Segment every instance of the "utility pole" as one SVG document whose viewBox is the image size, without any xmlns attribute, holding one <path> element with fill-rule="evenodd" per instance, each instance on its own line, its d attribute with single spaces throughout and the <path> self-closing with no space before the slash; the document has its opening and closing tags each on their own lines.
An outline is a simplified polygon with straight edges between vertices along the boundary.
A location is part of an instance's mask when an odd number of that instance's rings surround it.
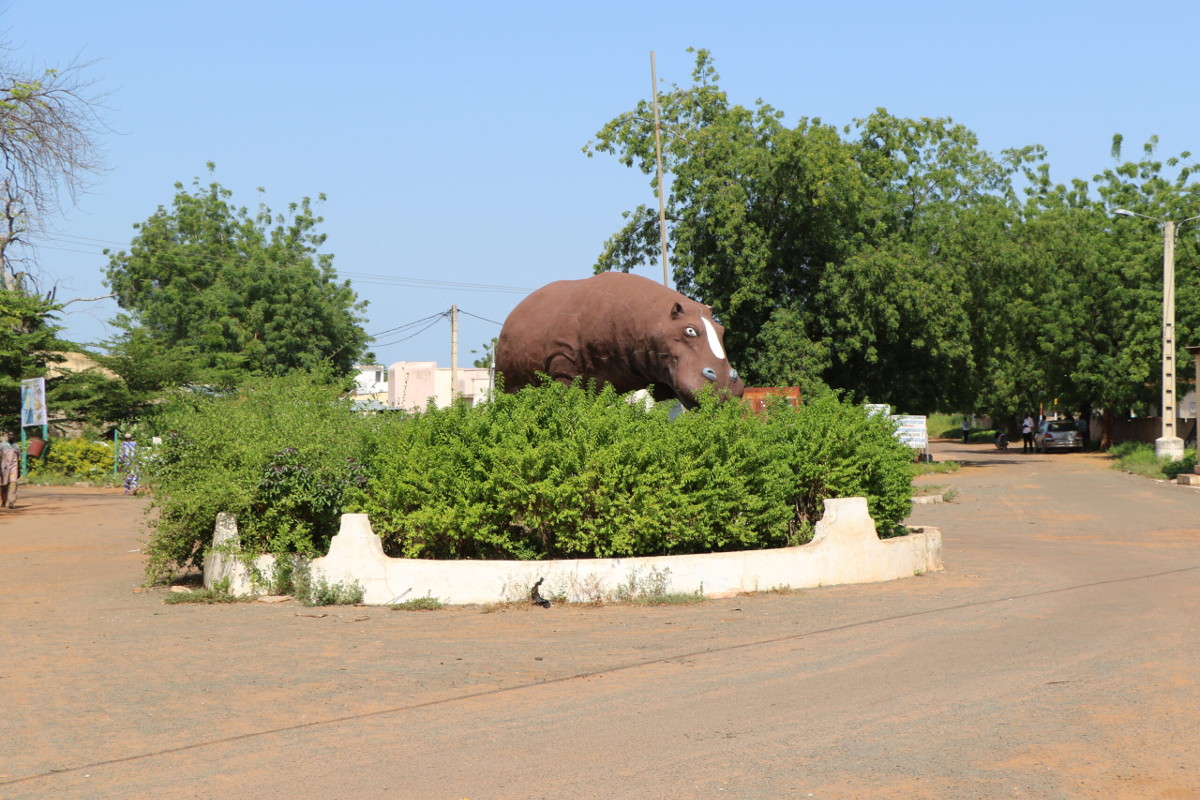
<svg viewBox="0 0 1200 800">
<path fill-rule="evenodd" d="M 1191 217 L 1182 221 L 1162 220 L 1118 207 L 1113 213 L 1120 216 L 1140 217 L 1161 223 L 1163 227 L 1163 289 L 1162 320 L 1162 379 L 1161 392 L 1162 436 L 1155 441 L 1156 458 L 1183 459 L 1185 442 L 1176 435 L 1177 403 L 1176 399 L 1175 338 L 1175 239 L 1177 226 L 1198 220 L 1200 216 Z"/>
<path fill-rule="evenodd" d="M 1175 391 L 1175 349 L 1174 330 L 1175 326 L 1174 269 L 1175 222 L 1166 219 L 1163 223 L 1164 246 L 1163 269 L 1163 320 L 1162 343 L 1162 438 L 1155 443 L 1158 454 L 1176 458 L 1183 458 L 1184 443 L 1176 435 L 1177 413 Z"/>
<path fill-rule="evenodd" d="M 457 305 L 452 305 L 451 310 L 451 351 L 450 380 L 451 384 L 450 391 L 450 400 L 452 405 L 455 398 L 457 389 L 458 345 L 458 310 Z"/>
<path fill-rule="evenodd" d="M 663 184 L 662 150 L 661 141 L 661 130 L 659 114 L 659 107 L 654 52 L 651 51 L 651 63 L 653 98 L 655 121 L 655 135 L 659 213 L 659 224 L 663 279 L 663 285 L 669 288 L 667 240 L 665 226 L 665 200 Z"/>
</svg>

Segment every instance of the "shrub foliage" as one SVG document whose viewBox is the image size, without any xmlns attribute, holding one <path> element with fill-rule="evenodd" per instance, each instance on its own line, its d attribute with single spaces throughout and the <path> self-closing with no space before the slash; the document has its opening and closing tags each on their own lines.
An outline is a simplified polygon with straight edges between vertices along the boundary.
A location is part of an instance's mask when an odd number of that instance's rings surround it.
<svg viewBox="0 0 1200 800">
<path fill-rule="evenodd" d="M 361 459 L 368 450 L 368 429 L 363 418 L 352 413 L 349 401 L 341 398 L 339 388 L 327 385 L 320 375 L 297 373 L 266 380 L 223 397 L 182 391 L 152 421 L 164 440 L 146 462 L 142 479 L 153 495 L 148 573 L 158 579 L 175 567 L 198 566 L 211 539 L 217 513 L 223 511 L 236 515 L 243 549 L 254 552 L 313 554 L 324 550 L 336 530 L 346 491 L 364 482 Z"/>
<path fill-rule="evenodd" d="M 111 442 L 103 441 L 92 441 L 81 438 L 70 439 L 64 438 L 57 438 L 52 440 L 44 455 L 40 459 L 30 460 L 31 474 L 53 473 L 65 476 L 84 478 L 97 478 L 111 475 L 113 471 L 114 448 Z"/>
<path fill-rule="evenodd" d="M 606 389 L 597 395 L 580 387 L 552 384 L 498 397 L 492 404 L 474 409 L 460 405 L 434 410 L 410 419 L 379 444 L 368 485 L 356 507 L 369 514 L 389 553 L 410 557 L 519 559 L 661 555 L 775 547 L 806 540 L 828 497 L 865 496 L 881 530 L 890 533 L 911 508 L 910 451 L 895 440 L 890 421 L 829 398 L 795 410 L 780 402 L 760 418 L 740 404 L 705 400 L 699 408 L 672 421 L 664 404 L 647 411 Z"/>
<path fill-rule="evenodd" d="M 756 416 L 743 405 L 704 398 L 699 408 L 672 420 L 668 404 L 648 407 L 630 402 L 608 388 L 596 393 L 578 385 L 529 387 L 477 407 L 459 403 L 418 414 L 353 415 L 344 401 L 309 377 L 290 375 L 223 399 L 183 394 L 159 417 L 166 439 L 146 475 L 158 508 L 149 550 L 151 574 L 200 561 L 218 511 L 234 512 L 246 551 L 279 553 L 323 551 L 343 511 L 367 512 L 388 553 L 407 557 L 532 559 L 661 555 L 775 547 L 807 541 L 828 497 L 865 496 L 882 534 L 892 532 L 911 509 L 911 452 L 895 440 L 891 421 L 829 397 L 795 410 L 781 403 Z"/>
</svg>

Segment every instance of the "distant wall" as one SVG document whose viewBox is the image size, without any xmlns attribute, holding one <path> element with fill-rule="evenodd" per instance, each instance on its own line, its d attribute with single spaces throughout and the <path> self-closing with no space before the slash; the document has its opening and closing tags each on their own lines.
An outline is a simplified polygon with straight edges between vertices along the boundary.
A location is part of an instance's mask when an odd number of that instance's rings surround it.
<svg viewBox="0 0 1200 800">
<path fill-rule="evenodd" d="M 1162 417 L 1139 417 L 1134 419 L 1119 419 L 1115 421 L 1113 431 L 1113 445 L 1128 442 L 1153 443 L 1162 435 Z M 1176 422 L 1176 435 L 1190 444 L 1194 445 L 1196 441 L 1196 419 L 1178 418 Z M 1100 434 L 1099 420 L 1094 420 L 1091 429 L 1093 442 L 1097 440 Z"/>
</svg>

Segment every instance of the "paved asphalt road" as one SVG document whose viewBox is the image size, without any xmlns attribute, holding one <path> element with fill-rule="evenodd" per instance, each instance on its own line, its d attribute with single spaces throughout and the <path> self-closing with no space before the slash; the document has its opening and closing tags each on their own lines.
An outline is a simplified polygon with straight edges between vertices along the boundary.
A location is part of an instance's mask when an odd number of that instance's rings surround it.
<svg viewBox="0 0 1200 800">
<path fill-rule="evenodd" d="M 1200 798 L 1200 491 L 1122 475 L 1096 455 L 1025 456 L 981 446 L 934 442 L 935 457 L 965 462 L 960 472 L 925 479 L 958 492 L 952 503 L 917 507 L 911 522 L 941 528 L 946 570 L 889 583 L 758 595 L 673 607 L 451 609 L 421 613 L 372 608 L 315 609 L 286 604 L 164 605 L 162 590 L 141 591 L 141 500 L 102 490 L 23 487 L 21 508 L 0 514 L 0 798 L 906 798 L 1131 798 Z"/>
</svg>

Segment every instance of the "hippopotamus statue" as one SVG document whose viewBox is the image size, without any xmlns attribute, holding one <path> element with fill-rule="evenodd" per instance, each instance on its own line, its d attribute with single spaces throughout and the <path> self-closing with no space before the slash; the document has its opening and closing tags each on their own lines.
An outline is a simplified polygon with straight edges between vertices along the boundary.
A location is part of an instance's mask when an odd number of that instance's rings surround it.
<svg viewBox="0 0 1200 800">
<path fill-rule="evenodd" d="M 502 374 L 504 391 L 511 392 L 538 381 L 537 372 L 567 384 L 577 378 L 611 384 L 619 393 L 653 387 L 654 400 L 678 399 L 685 407 L 695 407 L 700 388 L 711 385 L 721 395 L 741 397 L 745 386 L 727 360 L 723 345 L 724 328 L 714 321 L 710 308 L 647 278 L 618 272 L 605 272 L 586 279 L 557 281 L 540 288 L 519 303 L 505 321 L 495 351 L 495 369 Z"/>
</svg>

